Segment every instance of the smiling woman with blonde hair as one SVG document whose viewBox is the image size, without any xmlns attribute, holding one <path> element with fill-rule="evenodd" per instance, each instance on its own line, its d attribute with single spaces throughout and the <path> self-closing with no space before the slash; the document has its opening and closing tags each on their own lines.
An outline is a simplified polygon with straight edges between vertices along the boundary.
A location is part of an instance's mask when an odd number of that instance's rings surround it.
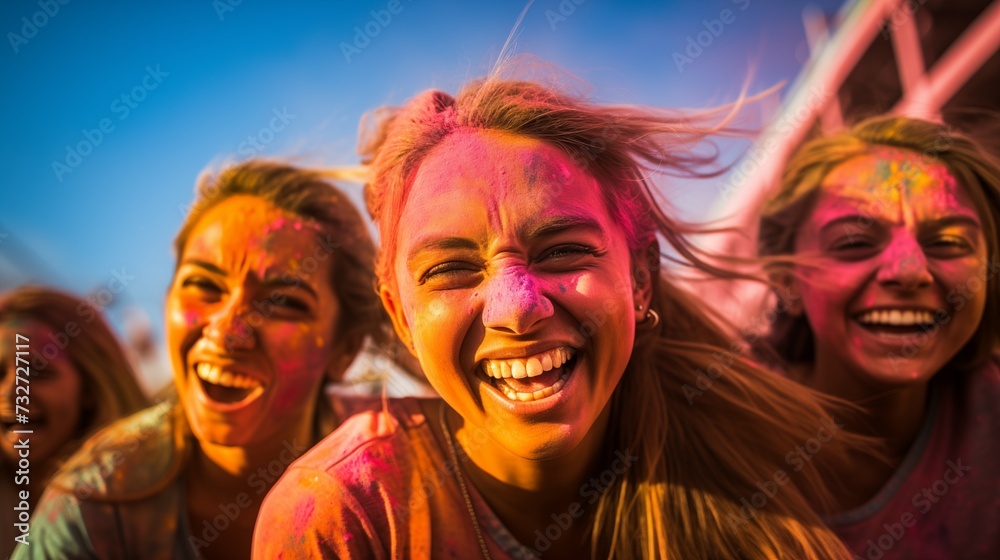
<svg viewBox="0 0 1000 560">
<path fill-rule="evenodd" d="M 1000 425 L 1000 275 L 1000 161 L 969 137 L 945 125 L 905 117 L 886 116 L 867 119 L 842 132 L 808 142 L 788 162 L 778 191 L 764 204 L 758 246 L 772 273 L 798 302 L 775 322 L 769 338 L 788 374 L 809 387 L 856 403 L 864 410 L 851 428 L 885 440 L 890 460 L 884 463 L 860 459 L 849 470 L 848 484 L 840 494 L 841 511 L 827 519 L 855 553 L 872 558 L 991 558 L 1000 556 L 1000 509 L 1000 456 L 994 444 Z"/>
<path fill-rule="evenodd" d="M 401 339 L 409 345 L 441 399 L 391 401 L 385 410 L 355 416 L 290 468 L 266 501 L 255 536 L 255 558 L 585 558 L 844 558 L 847 553 L 812 508 L 832 503 L 820 476 L 826 468 L 843 466 L 849 448 L 860 440 L 829 423 L 826 399 L 744 361 L 695 300 L 675 286 L 662 266 L 661 241 L 679 260 L 715 274 L 727 274 L 702 262 L 684 235 L 686 228 L 661 210 L 648 175 L 656 171 L 695 175 L 713 159 L 692 153 L 692 146 L 721 129 L 709 123 L 716 114 L 688 115 L 647 108 L 599 106 L 535 83 L 492 78 L 471 82 L 455 97 L 439 91 L 426 91 L 398 110 L 385 110 L 371 146 L 373 176 L 367 199 L 383 240 L 377 267 L 381 298 Z M 790 463 L 787 458 L 826 427 L 833 426 L 815 460 Z"/>
</svg>

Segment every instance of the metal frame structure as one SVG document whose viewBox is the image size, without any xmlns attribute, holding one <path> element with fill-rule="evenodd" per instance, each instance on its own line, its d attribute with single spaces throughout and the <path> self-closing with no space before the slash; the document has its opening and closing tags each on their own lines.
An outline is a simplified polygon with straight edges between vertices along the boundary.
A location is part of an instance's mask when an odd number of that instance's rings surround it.
<svg viewBox="0 0 1000 560">
<path fill-rule="evenodd" d="M 725 189 L 709 215 L 713 221 L 732 228 L 739 234 L 719 235 L 705 243 L 710 253 L 738 256 L 754 255 L 759 210 L 779 180 L 783 166 L 795 148 L 802 143 L 817 122 L 823 132 L 833 132 L 843 127 L 845 119 L 838 99 L 838 92 L 851 72 L 879 34 L 889 31 L 903 96 L 889 112 L 929 120 L 941 120 L 940 110 L 990 57 L 1000 49 L 1000 0 L 994 0 L 930 68 L 926 67 L 914 14 L 924 0 L 856 0 L 845 6 L 839 15 L 839 24 L 831 34 L 824 15 L 813 11 L 803 14 L 811 58 L 783 101 L 777 115 L 751 149 L 742 163 L 734 168 L 742 174 Z M 699 284 L 698 293 L 725 315 L 741 325 L 764 304 L 765 289 L 761 284 L 719 282 Z"/>
</svg>

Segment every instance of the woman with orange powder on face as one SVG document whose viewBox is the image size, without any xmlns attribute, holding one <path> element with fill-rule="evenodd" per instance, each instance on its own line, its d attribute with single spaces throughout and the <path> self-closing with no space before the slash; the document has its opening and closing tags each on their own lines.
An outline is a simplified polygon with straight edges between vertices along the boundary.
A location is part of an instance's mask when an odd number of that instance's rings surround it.
<svg viewBox="0 0 1000 560">
<path fill-rule="evenodd" d="M 723 275 L 697 258 L 680 225 L 658 206 L 647 176 L 653 169 L 694 174 L 708 161 L 690 152 L 692 145 L 721 129 L 707 125 L 708 117 L 637 108 L 598 106 L 541 85 L 492 77 L 469 84 L 456 97 L 437 91 L 424 92 L 399 110 L 387 111 L 371 147 L 373 175 L 366 198 L 383 240 L 377 267 L 382 303 L 442 399 L 390 401 L 384 410 L 356 415 L 292 466 L 265 501 L 254 537 L 254 558 L 821 558 L 845 558 L 847 553 L 810 506 L 829 502 L 820 470 L 839 467 L 858 438 L 842 431 L 823 445 L 822 458 L 793 469 L 784 458 L 829 423 L 824 398 L 740 359 L 695 300 L 678 289 L 661 266 L 660 240 L 691 266 Z"/>
<path fill-rule="evenodd" d="M 251 160 L 201 178 L 196 201 L 175 240 L 177 265 L 166 299 L 166 331 L 178 399 L 142 412 L 96 435 L 63 469 L 38 509 L 30 546 L 18 547 L 14 558 L 249 558 L 252 529 L 263 496 L 289 463 L 335 427 L 339 416 L 321 390 L 325 380 L 339 380 L 368 336 L 378 344 L 387 341 L 390 330 L 373 288 L 374 246 L 361 215 L 348 199 L 320 174 L 277 162 Z"/>
<path fill-rule="evenodd" d="M 5 508 L 0 556 L 7 557 L 17 543 L 16 539 L 32 526 L 21 517 L 29 515 L 60 463 L 76 450 L 83 441 L 101 427 L 148 405 L 122 346 L 97 309 L 78 297 L 42 286 L 25 286 L 0 295 L 0 418 L 3 422 L 0 443 L 0 468 Z M 23 458 L 28 469 L 18 467 Z M 22 499 L 21 492 L 27 492 L 27 499 Z M 27 508 L 18 509 L 23 501 Z M 28 421 L 20 424 L 19 417 Z"/>
<path fill-rule="evenodd" d="M 994 443 L 1000 430 L 1000 366 L 997 355 L 1000 339 L 1000 162 L 968 138 L 943 125 L 900 117 L 881 117 L 862 122 L 847 131 L 807 143 L 789 160 L 779 190 L 762 209 L 759 248 L 793 302 L 788 313 L 779 314 L 769 337 L 786 370 L 804 385 L 859 404 L 865 412 L 851 428 L 886 440 L 890 463 L 859 460 L 851 469 L 847 488 L 840 494 L 841 512 L 828 520 L 856 556 L 864 558 L 1000 558 L 1000 453 Z"/>
</svg>

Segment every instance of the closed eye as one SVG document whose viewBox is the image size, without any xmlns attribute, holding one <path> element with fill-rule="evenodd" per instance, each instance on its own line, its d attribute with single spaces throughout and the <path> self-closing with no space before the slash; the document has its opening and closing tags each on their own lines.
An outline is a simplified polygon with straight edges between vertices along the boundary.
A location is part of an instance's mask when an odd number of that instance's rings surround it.
<svg viewBox="0 0 1000 560">
<path fill-rule="evenodd" d="M 592 255 L 596 254 L 596 250 L 589 246 L 574 244 L 566 244 L 557 246 L 549 250 L 541 255 L 538 260 L 540 261 L 585 255 Z"/>
<path fill-rule="evenodd" d="M 938 258 L 955 258 L 967 255 L 974 250 L 972 246 L 965 238 L 949 235 L 940 235 L 925 241 L 925 247 L 929 254 Z"/>
<path fill-rule="evenodd" d="M 310 306 L 305 301 L 295 297 L 285 296 L 279 305 L 297 311 L 306 312 L 310 311 Z"/>
<path fill-rule="evenodd" d="M 469 274 L 473 274 L 480 271 L 480 267 L 468 262 L 462 261 L 449 261 L 432 266 L 418 279 L 421 284 L 429 280 L 440 280 L 456 278 Z"/>
<path fill-rule="evenodd" d="M 197 276 L 193 276 L 185 279 L 182 283 L 182 287 L 187 288 L 195 288 L 202 291 L 216 293 L 221 293 L 222 289 L 214 282 L 206 278 Z"/>
<path fill-rule="evenodd" d="M 880 249 L 880 245 L 878 241 L 869 237 L 854 235 L 849 235 L 834 240 L 829 246 L 828 251 L 837 259 L 848 261 L 862 260 L 870 257 L 877 253 Z"/>
<path fill-rule="evenodd" d="M 870 241 L 859 239 L 854 240 L 849 240 L 835 243 L 831 248 L 833 251 L 873 247 L 874 243 Z"/>
</svg>

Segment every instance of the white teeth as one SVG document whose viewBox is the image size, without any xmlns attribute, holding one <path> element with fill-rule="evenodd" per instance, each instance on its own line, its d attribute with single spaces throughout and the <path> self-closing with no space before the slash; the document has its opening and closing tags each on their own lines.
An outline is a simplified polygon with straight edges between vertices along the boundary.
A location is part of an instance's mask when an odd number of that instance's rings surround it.
<svg viewBox="0 0 1000 560">
<path fill-rule="evenodd" d="M 209 383 L 218 384 L 221 374 L 220 370 L 218 368 L 206 363 L 198 364 L 196 371 L 199 377 Z"/>
<path fill-rule="evenodd" d="M 878 324 L 884 325 L 903 326 L 931 325 L 935 322 L 931 312 L 919 310 L 873 310 L 862 314 L 858 319 L 860 323 L 873 325 Z"/>
<path fill-rule="evenodd" d="M 541 362 L 541 366 L 543 371 L 548 371 L 553 369 L 553 361 L 552 356 L 547 354 L 542 358 Z"/>
<path fill-rule="evenodd" d="M 551 386 L 534 392 L 524 392 L 516 391 L 506 383 L 501 382 L 496 384 L 508 399 L 512 401 L 528 402 L 545 398 L 560 392 L 565 385 L 567 376 L 565 374 Z"/>
<path fill-rule="evenodd" d="M 219 367 L 206 363 L 200 363 L 196 365 L 196 372 L 199 378 L 209 383 L 226 387 L 246 389 L 254 389 L 260 386 L 259 382 L 249 377 L 236 373 L 228 372 L 222 372 Z"/>
<path fill-rule="evenodd" d="M 541 375 L 543 371 L 541 361 L 537 358 L 533 357 L 526 360 L 526 365 L 527 377 L 535 377 Z"/>
<path fill-rule="evenodd" d="M 535 377 L 553 369 L 562 367 L 565 363 L 571 359 L 574 351 L 566 348 L 560 347 L 525 359 L 495 360 L 484 360 L 482 370 L 489 376 L 497 379 L 506 378 L 516 378 Z"/>
<path fill-rule="evenodd" d="M 511 363 L 512 377 L 517 379 L 523 378 L 527 376 L 527 374 L 524 362 L 517 360 L 513 360 Z"/>
<path fill-rule="evenodd" d="M 482 370 L 485 374 L 496 379 L 512 378 L 517 379 L 536 377 L 545 372 L 560 368 L 573 358 L 575 351 L 569 348 L 561 347 L 524 359 L 494 360 L 484 360 Z M 546 398 L 560 392 L 565 385 L 569 372 L 561 372 L 560 377 L 552 385 L 533 392 L 518 391 L 509 383 L 503 381 L 494 383 L 509 400 L 514 401 L 527 402 Z"/>
</svg>

